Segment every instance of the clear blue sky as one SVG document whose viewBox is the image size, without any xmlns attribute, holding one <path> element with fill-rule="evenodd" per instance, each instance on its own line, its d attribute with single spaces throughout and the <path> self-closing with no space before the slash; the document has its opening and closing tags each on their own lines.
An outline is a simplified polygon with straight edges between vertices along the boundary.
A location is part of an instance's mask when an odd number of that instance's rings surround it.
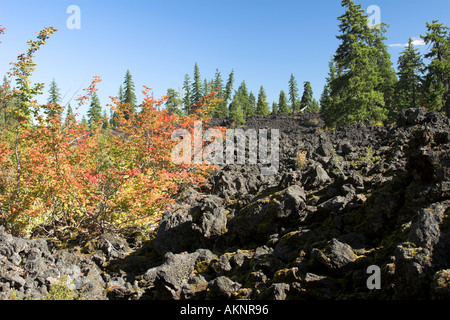
<svg viewBox="0 0 450 320">
<path fill-rule="evenodd" d="M 301 95 L 304 81 L 310 81 L 316 98 L 320 97 L 328 70 L 328 62 L 338 46 L 338 18 L 344 11 L 338 0 L 128 0 L 0 0 L 0 24 L 7 28 L 6 34 L 0 37 L 0 76 L 9 70 L 9 62 L 15 61 L 18 53 L 26 50 L 26 41 L 35 38 L 38 31 L 47 26 L 52 26 L 59 29 L 36 55 L 37 68 L 32 81 L 46 83 L 45 93 L 38 100 L 45 103 L 49 84 L 54 77 L 61 91 L 65 105 L 80 87 L 86 87 L 95 74 L 104 79 L 99 86 L 99 96 L 103 106 L 110 102 L 109 96 L 116 96 L 127 69 L 132 73 L 139 101 L 143 85 L 153 88 L 155 97 L 164 95 L 167 89 L 181 86 L 186 73 L 192 76 L 194 64 L 198 63 L 202 78 L 212 79 L 218 67 L 225 82 L 232 68 L 235 72 L 235 90 L 244 79 L 249 89 L 256 95 L 263 84 L 270 103 L 278 100 L 280 90 L 288 91 L 288 82 L 291 72 L 296 77 Z M 387 35 L 394 66 L 399 54 L 410 37 L 417 39 L 426 33 L 425 23 L 436 19 L 450 27 L 450 0 L 355 0 L 366 9 L 371 5 L 377 5 L 381 11 L 381 21 L 390 25 Z M 65 21 L 71 16 L 66 12 L 69 5 L 77 5 L 81 11 L 81 29 L 69 30 Z M 423 54 L 427 50 L 427 46 L 417 46 Z M 85 113 L 87 106 L 78 111 Z"/>
</svg>

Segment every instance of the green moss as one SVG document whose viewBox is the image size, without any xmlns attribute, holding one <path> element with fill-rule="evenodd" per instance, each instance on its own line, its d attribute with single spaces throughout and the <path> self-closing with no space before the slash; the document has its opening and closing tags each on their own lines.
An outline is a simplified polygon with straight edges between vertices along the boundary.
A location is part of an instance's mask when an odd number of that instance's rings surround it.
<svg viewBox="0 0 450 320">
<path fill-rule="evenodd" d="M 59 282 L 52 285 L 51 286 L 47 295 L 42 298 L 42 300 L 74 300 L 78 298 L 76 291 L 67 287 L 66 278 L 64 277 L 62 278 L 61 278 Z"/>
</svg>

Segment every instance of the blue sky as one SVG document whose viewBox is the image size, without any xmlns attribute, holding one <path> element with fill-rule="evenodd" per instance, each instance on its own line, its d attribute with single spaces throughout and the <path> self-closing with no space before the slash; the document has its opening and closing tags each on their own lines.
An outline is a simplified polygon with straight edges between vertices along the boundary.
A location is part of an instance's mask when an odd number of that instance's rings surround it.
<svg viewBox="0 0 450 320">
<path fill-rule="evenodd" d="M 81 92 L 80 87 L 87 87 L 95 74 L 104 80 L 98 86 L 101 103 L 105 105 L 110 102 L 109 96 L 116 96 L 127 69 L 132 73 L 138 99 L 142 98 L 142 85 L 152 87 L 156 97 L 164 95 L 167 89 L 181 86 L 186 73 L 192 76 L 194 64 L 198 63 L 202 78 L 212 79 L 218 67 L 225 82 L 231 70 L 235 71 L 235 90 L 244 79 L 249 89 L 256 95 L 263 84 L 270 103 L 278 100 L 280 90 L 288 91 L 288 82 L 291 72 L 296 77 L 301 95 L 304 81 L 310 81 L 316 98 L 320 97 L 328 70 L 328 62 L 338 46 L 338 17 L 345 11 L 338 0 L 128 0 L 0 0 L 0 24 L 7 28 L 6 34 L 0 37 L 0 76 L 10 69 L 9 62 L 15 61 L 18 53 L 26 50 L 26 41 L 36 37 L 36 32 L 50 25 L 58 30 L 36 56 L 37 69 L 31 80 L 46 83 L 45 93 L 37 100 L 45 103 L 49 84 L 54 78 L 61 90 L 64 105 Z M 389 24 L 387 43 L 395 66 L 399 54 L 410 37 L 417 39 L 418 48 L 424 54 L 428 47 L 420 44 L 419 37 L 426 33 L 425 23 L 436 19 L 450 27 L 450 0 L 355 0 L 365 9 L 372 5 L 380 7 L 381 21 Z M 68 29 L 66 22 L 71 15 L 66 12 L 69 5 L 77 5 L 80 9 L 80 29 Z M 86 113 L 87 105 L 77 112 Z"/>
</svg>

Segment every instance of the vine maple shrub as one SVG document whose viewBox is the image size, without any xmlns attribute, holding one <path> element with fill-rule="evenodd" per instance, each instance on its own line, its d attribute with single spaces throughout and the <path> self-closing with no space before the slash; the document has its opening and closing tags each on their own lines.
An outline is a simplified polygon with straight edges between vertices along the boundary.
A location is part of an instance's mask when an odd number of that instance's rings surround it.
<svg viewBox="0 0 450 320">
<path fill-rule="evenodd" d="M 110 106 L 117 115 L 117 128 L 103 129 L 104 118 L 92 126 L 90 130 L 74 119 L 61 120 L 64 107 L 50 104 L 40 105 L 33 99 L 35 95 L 42 93 L 43 85 L 29 86 L 29 78 L 34 68 L 33 55 L 56 29 L 47 28 L 39 33 L 38 41 L 29 41 L 30 48 L 27 55 L 19 55 L 18 62 L 13 64 L 9 77 L 16 82 L 16 87 L 0 97 L 0 104 L 8 107 L 4 110 L 10 117 L 9 122 L 1 123 L 0 162 L 0 222 L 12 233 L 30 233 L 36 226 L 71 227 L 91 235 L 134 225 L 145 227 L 158 221 L 162 213 L 174 200 L 174 195 L 184 186 L 200 186 L 215 167 L 207 164 L 177 164 L 171 161 L 171 151 L 177 142 L 170 138 L 174 130 L 182 128 L 192 131 L 195 121 L 206 121 L 211 110 L 219 101 L 216 97 L 216 92 L 211 92 L 197 103 L 195 111 L 187 116 L 169 115 L 165 109 L 160 108 L 167 98 L 154 99 L 150 93 L 151 89 L 144 86 L 144 98 L 138 113 L 130 114 L 128 105 L 113 97 Z M 87 102 L 97 89 L 97 85 L 102 79 L 96 75 L 83 95 L 78 98 L 78 107 Z"/>
</svg>

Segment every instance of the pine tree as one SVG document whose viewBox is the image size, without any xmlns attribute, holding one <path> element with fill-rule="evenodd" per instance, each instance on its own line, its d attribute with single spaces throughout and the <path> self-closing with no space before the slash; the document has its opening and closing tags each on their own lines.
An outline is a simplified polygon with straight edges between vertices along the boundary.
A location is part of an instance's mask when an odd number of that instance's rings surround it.
<svg viewBox="0 0 450 320">
<path fill-rule="evenodd" d="M 328 65 L 329 66 L 329 70 L 328 75 L 326 78 L 326 83 L 324 86 L 324 88 L 320 98 L 320 111 L 325 120 L 326 123 L 331 123 L 332 121 L 331 117 L 333 116 L 331 111 L 329 107 L 330 107 L 331 103 L 330 98 L 330 86 L 335 80 L 337 76 L 335 63 L 333 57 L 331 57 L 331 58 Z"/>
<path fill-rule="evenodd" d="M 91 98 L 91 101 L 90 106 L 87 112 L 88 117 L 88 121 L 87 122 L 90 129 L 93 129 L 96 125 L 102 118 L 102 108 L 100 104 L 100 101 L 98 97 L 97 93 L 94 93 Z"/>
<path fill-rule="evenodd" d="M 252 115 L 255 114 L 256 106 L 256 98 L 253 93 L 253 92 L 250 91 L 249 96 L 249 102 L 251 106 L 252 110 Z"/>
<path fill-rule="evenodd" d="M 102 121 L 102 129 L 105 130 L 109 130 L 110 128 L 110 121 L 108 121 L 108 117 L 107 112 L 106 110 L 103 110 Z"/>
<path fill-rule="evenodd" d="M 3 83 L 1 87 L 0 88 L 0 122 L 5 125 L 8 123 L 9 116 L 8 107 L 11 103 L 10 98 L 8 97 L 11 93 L 11 89 L 10 84 L 7 79 L 6 74 L 3 78 Z"/>
<path fill-rule="evenodd" d="M 240 105 L 239 97 L 236 93 L 233 98 L 233 100 L 230 104 L 229 111 L 229 120 L 231 123 L 236 125 L 245 123 L 245 119 L 241 104 Z"/>
<path fill-rule="evenodd" d="M 410 37 L 406 50 L 402 51 L 398 59 L 398 72 L 399 80 L 395 87 L 394 99 L 395 103 L 395 107 L 390 117 L 393 118 L 402 110 L 410 108 L 416 108 L 421 106 L 421 99 L 420 95 L 422 76 L 422 72 L 424 68 L 424 64 L 421 56 L 417 49 L 414 47 L 412 39 Z"/>
<path fill-rule="evenodd" d="M 183 85 L 184 94 L 183 101 L 183 107 L 185 114 L 190 114 L 191 112 L 192 107 L 191 100 L 192 100 L 191 95 L 191 89 L 190 78 L 188 74 L 186 74 L 185 77 Z"/>
<path fill-rule="evenodd" d="M 310 105 L 309 111 L 312 112 L 316 113 L 320 112 L 320 106 L 318 101 L 314 98 L 313 99 L 311 103 L 311 107 Z"/>
<path fill-rule="evenodd" d="M 216 68 L 215 77 L 213 83 L 213 88 L 211 88 L 215 91 L 217 91 L 217 93 L 216 97 L 219 99 L 223 99 L 224 97 L 224 88 L 223 81 L 221 75 L 221 74 L 218 68 Z"/>
<path fill-rule="evenodd" d="M 311 111 L 311 107 L 313 99 L 313 94 L 310 82 L 309 81 L 305 81 L 304 84 L 303 94 L 301 100 L 300 106 L 300 110 L 302 110 L 306 108 L 307 111 Z"/>
<path fill-rule="evenodd" d="M 136 112 L 136 107 L 137 101 L 136 96 L 134 91 L 135 89 L 134 83 L 132 79 L 132 75 L 128 69 L 125 75 L 125 76 L 123 92 L 123 99 L 124 117 L 128 120 L 131 114 L 135 114 Z"/>
<path fill-rule="evenodd" d="M 122 85 L 120 85 L 118 95 L 118 102 L 120 103 L 124 103 L 124 98 L 123 91 L 124 93 Z"/>
<path fill-rule="evenodd" d="M 243 112 L 244 117 L 250 116 L 253 115 L 254 111 L 250 102 L 248 90 L 246 86 L 245 80 L 244 80 L 239 87 L 237 93 L 236 93 L 238 97 L 238 101 Z"/>
<path fill-rule="evenodd" d="M 233 69 L 229 75 L 227 83 L 225 89 L 224 100 L 227 104 L 229 99 L 230 100 L 232 94 L 234 81 L 234 71 Z"/>
<path fill-rule="evenodd" d="M 175 89 L 169 88 L 167 91 L 167 95 L 168 97 L 165 104 L 168 113 L 171 114 L 175 114 L 181 116 L 182 112 L 179 107 L 182 103 L 182 101 L 179 96 L 179 93 L 174 90 Z"/>
<path fill-rule="evenodd" d="M 223 101 L 217 104 L 216 108 L 213 112 L 213 116 L 217 118 L 224 118 L 228 116 L 229 115 L 229 111 L 228 102 L 230 99 L 232 95 L 234 80 L 234 71 L 233 69 L 229 75 L 223 95 Z"/>
<path fill-rule="evenodd" d="M 425 58 L 430 59 L 430 63 L 426 67 L 426 74 L 424 84 L 424 88 L 426 93 L 425 97 L 428 107 L 432 110 L 445 111 L 448 117 L 450 117 L 450 35 L 449 28 L 435 20 L 426 24 L 428 32 L 425 36 L 421 36 L 425 43 L 431 46 L 431 50 L 425 56 Z"/>
<path fill-rule="evenodd" d="M 50 85 L 49 92 L 49 96 L 47 100 L 47 103 L 58 107 L 61 101 L 60 89 L 59 89 L 55 80 L 56 79 L 53 79 Z M 58 109 L 60 111 L 54 111 L 57 109 L 51 109 L 52 111 L 50 115 L 50 112 L 46 112 L 47 116 L 51 117 L 53 114 L 58 113 L 60 116 L 63 111 L 62 107 Z"/>
<path fill-rule="evenodd" d="M 278 108 L 278 104 L 275 102 L 273 102 L 272 105 L 272 114 L 278 114 L 279 112 Z"/>
<path fill-rule="evenodd" d="M 299 106 L 297 102 L 298 98 L 298 91 L 297 82 L 293 74 L 291 74 L 289 82 L 289 100 L 292 112 L 296 112 L 300 111 L 298 109 Z"/>
<path fill-rule="evenodd" d="M 342 6 L 347 8 L 345 13 L 338 18 L 340 33 L 336 38 L 342 42 L 337 49 L 334 58 L 336 64 L 337 76 L 329 85 L 329 96 L 327 109 L 326 126 L 333 126 L 339 124 L 349 124 L 359 122 L 371 123 L 385 120 L 387 113 L 385 106 L 384 95 L 380 88 L 383 82 L 379 67 L 381 52 L 380 46 L 374 46 L 376 36 L 374 31 L 367 24 L 368 17 L 360 5 L 355 5 L 352 0 L 342 0 Z"/>
<path fill-rule="evenodd" d="M 200 73 L 199 68 L 197 63 L 196 61 L 194 68 L 193 82 L 192 85 L 191 104 L 192 108 L 193 108 L 197 107 L 195 106 L 200 100 L 203 96 L 202 91 L 202 86 Z"/>
<path fill-rule="evenodd" d="M 255 114 L 262 115 L 267 115 L 270 113 L 269 109 L 269 105 L 265 98 L 267 98 L 263 86 L 261 86 L 259 91 L 257 104 L 255 112 Z"/>
<path fill-rule="evenodd" d="M 282 114 L 286 114 L 291 112 L 291 110 L 288 104 L 287 103 L 286 95 L 284 91 L 282 89 L 279 96 L 278 109 L 278 113 Z"/>
<path fill-rule="evenodd" d="M 50 85 L 49 92 L 49 96 L 47 102 L 49 104 L 58 105 L 61 101 L 60 89 L 59 89 L 55 80 L 56 79 L 53 79 Z"/>
<path fill-rule="evenodd" d="M 65 120 L 65 125 L 68 126 L 75 124 L 76 122 L 75 116 L 72 108 L 70 104 L 71 103 L 69 103 L 67 108 Z"/>
<path fill-rule="evenodd" d="M 394 93 L 398 80 L 396 72 L 393 67 L 390 54 L 389 54 L 387 45 L 385 43 L 386 38 L 385 35 L 388 25 L 384 23 L 380 23 L 376 28 L 371 28 L 372 34 L 372 46 L 378 49 L 376 61 L 377 67 L 378 72 L 380 77 L 380 81 L 378 85 L 375 89 L 383 93 L 384 107 L 387 112 L 392 112 L 394 105 Z"/>
</svg>

